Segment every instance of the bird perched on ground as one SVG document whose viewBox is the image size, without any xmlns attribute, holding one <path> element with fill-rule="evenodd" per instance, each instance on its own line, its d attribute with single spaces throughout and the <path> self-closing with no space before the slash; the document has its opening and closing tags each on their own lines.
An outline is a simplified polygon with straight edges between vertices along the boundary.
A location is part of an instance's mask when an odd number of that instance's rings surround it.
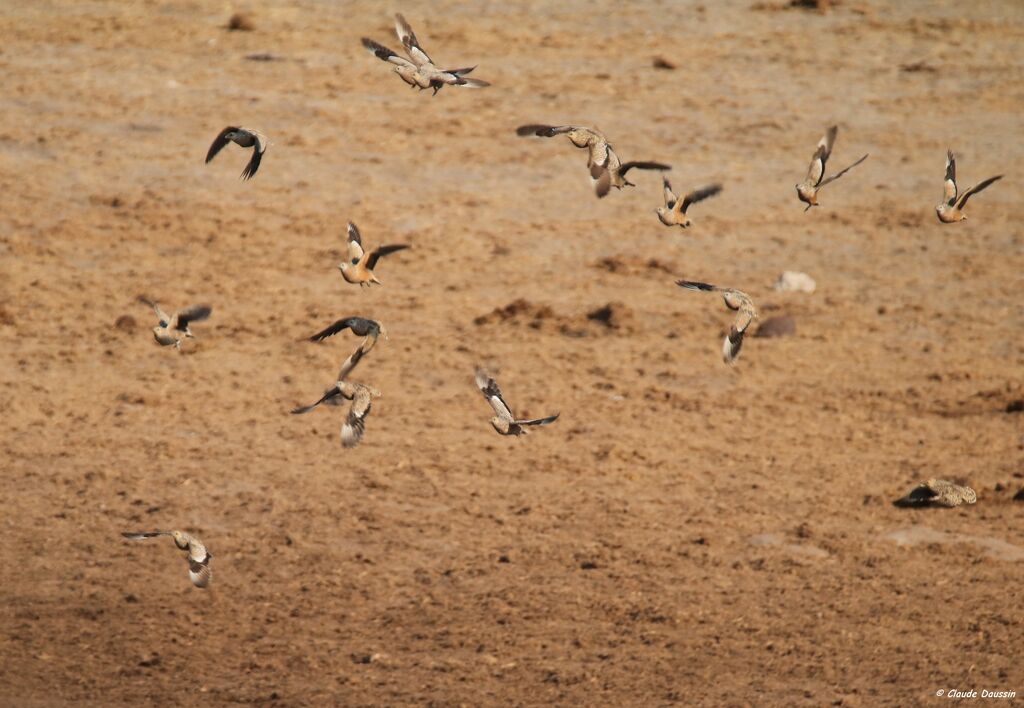
<svg viewBox="0 0 1024 708">
<path fill-rule="evenodd" d="M 838 130 L 837 126 L 831 126 L 820 140 L 811 160 L 807 175 L 803 181 L 796 185 L 797 194 L 800 201 L 806 204 L 805 212 L 814 206 L 819 206 L 817 196 L 820 189 L 839 178 L 851 169 L 864 161 L 869 156 L 866 154 L 849 166 L 828 178 L 823 179 L 826 164 L 831 154 L 837 135 Z"/>
<path fill-rule="evenodd" d="M 139 297 L 138 301 L 153 308 L 159 320 L 159 324 L 152 329 L 156 341 L 163 346 L 174 345 L 177 350 L 181 351 L 181 343 L 183 338 L 196 338 L 190 329 L 190 323 L 207 319 L 212 312 L 212 307 L 205 305 L 197 305 L 178 311 L 169 316 L 163 311 L 157 303 L 144 297 Z"/>
<path fill-rule="evenodd" d="M 731 310 L 738 312 L 728 334 L 723 341 L 723 359 L 726 364 L 731 364 L 737 359 L 741 349 L 745 332 L 753 320 L 759 317 L 750 297 L 741 291 L 729 288 L 723 288 L 705 283 L 692 281 L 680 280 L 676 284 L 686 289 L 710 292 L 720 292 L 727 307 Z"/>
<path fill-rule="evenodd" d="M 626 173 L 633 168 L 649 170 L 671 170 L 669 165 L 651 161 L 634 161 L 622 163 L 604 134 L 596 129 L 578 126 L 552 126 L 536 124 L 521 125 L 516 131 L 519 136 L 552 137 L 565 134 L 575 147 L 588 150 L 588 166 L 596 195 L 600 198 L 605 197 L 613 186 L 620 189 L 626 186 L 636 186 L 625 178 Z"/>
<path fill-rule="evenodd" d="M 139 540 L 162 536 L 171 536 L 177 548 L 187 552 L 190 580 L 197 588 L 207 588 L 211 580 L 211 571 L 209 567 L 209 563 L 212 556 L 201 541 L 188 533 L 175 530 L 173 531 L 134 532 L 122 532 L 123 537 L 134 540 Z"/>
<path fill-rule="evenodd" d="M 372 271 L 381 257 L 399 251 L 410 248 L 409 244 L 400 244 L 380 246 L 373 250 L 364 252 L 359 231 L 354 222 L 348 222 L 348 252 L 349 260 L 343 262 L 338 266 L 344 279 L 350 283 L 357 283 L 361 286 L 368 286 L 373 283 L 381 284 Z"/>
<path fill-rule="evenodd" d="M 495 430 L 502 435 L 509 435 L 518 436 L 528 433 L 526 426 L 544 426 L 552 423 L 559 417 L 559 413 L 544 418 L 534 419 L 516 419 L 503 397 L 497 382 L 484 371 L 478 368 L 475 373 L 476 384 L 493 409 L 496 414 L 490 421 Z"/>
<path fill-rule="evenodd" d="M 395 16 L 396 26 L 396 33 L 408 56 L 408 60 L 373 40 L 365 37 L 361 39 L 363 46 L 378 58 L 395 66 L 395 71 L 404 82 L 415 88 L 423 89 L 432 88 L 434 96 L 445 85 L 459 86 L 470 88 L 480 88 L 489 86 L 489 82 L 465 77 L 475 69 L 474 67 L 447 70 L 438 68 L 422 48 L 411 27 L 401 14 Z"/>
<path fill-rule="evenodd" d="M 977 500 L 976 492 L 972 488 L 956 484 L 946 480 L 932 478 L 920 484 L 903 497 L 893 502 L 896 507 L 925 507 L 929 506 L 946 507 L 954 507 L 964 504 L 974 504 Z"/>
<path fill-rule="evenodd" d="M 235 126 L 230 126 L 223 129 L 211 145 L 208 151 L 205 162 L 209 163 L 230 141 L 244 148 L 253 148 L 253 153 L 248 163 L 240 176 L 242 180 L 247 180 L 254 176 L 260 165 L 262 157 L 267 147 L 267 139 L 258 132 Z"/>
<path fill-rule="evenodd" d="M 956 165 L 952 150 L 947 150 L 946 171 L 944 185 L 944 201 L 936 206 L 936 212 L 940 221 L 944 223 L 952 223 L 964 220 L 968 216 L 962 212 L 970 196 L 983 190 L 1004 176 L 1000 175 L 989 178 L 959 194 L 956 183 Z"/>
<path fill-rule="evenodd" d="M 337 405 L 331 402 L 338 397 L 353 401 L 348 413 L 342 425 L 340 434 L 342 446 L 348 448 L 358 445 L 364 435 L 365 427 L 365 420 L 370 413 L 372 399 L 382 396 L 380 391 L 361 384 L 340 380 L 317 401 L 311 405 L 293 409 L 292 414 L 304 414 L 310 412 L 322 403 Z"/>
<path fill-rule="evenodd" d="M 667 226 L 677 225 L 687 229 L 692 223 L 687 214 L 687 210 L 690 205 L 716 195 L 722 190 L 722 186 L 718 184 L 710 185 L 690 192 L 680 199 L 672 190 L 669 180 L 663 176 L 663 188 L 665 204 L 656 210 L 660 221 Z"/>
</svg>

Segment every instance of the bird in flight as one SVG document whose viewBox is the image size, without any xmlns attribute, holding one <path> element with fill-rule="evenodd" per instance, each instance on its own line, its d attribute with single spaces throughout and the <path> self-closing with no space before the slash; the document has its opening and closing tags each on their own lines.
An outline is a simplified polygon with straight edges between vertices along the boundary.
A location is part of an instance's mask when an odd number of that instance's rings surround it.
<svg viewBox="0 0 1024 708">
<path fill-rule="evenodd" d="M 723 342 L 723 361 L 727 364 L 733 364 L 738 357 L 743 341 L 744 334 L 753 320 L 757 319 L 758 315 L 751 298 L 741 291 L 729 288 L 723 288 L 705 283 L 692 281 L 680 280 L 676 284 L 686 289 L 709 292 L 721 292 L 726 306 L 731 310 L 737 312 L 729 332 Z"/>
<path fill-rule="evenodd" d="M 524 137 L 530 136 L 551 137 L 564 134 L 575 147 L 588 150 L 588 167 L 597 198 L 602 198 L 608 194 L 612 186 L 621 189 L 625 186 L 636 186 L 625 178 L 625 174 L 632 169 L 659 170 L 663 171 L 672 169 L 669 165 L 651 161 L 634 161 L 622 163 L 604 134 L 596 129 L 578 126 L 552 126 L 536 124 L 528 124 L 516 128 L 517 135 Z"/>
<path fill-rule="evenodd" d="M 123 537 L 134 540 L 141 540 L 161 536 L 170 536 L 179 550 L 186 551 L 189 568 L 189 577 L 194 586 L 201 588 L 207 588 L 211 580 L 211 571 L 209 567 L 209 563 L 212 556 L 201 541 L 195 537 L 185 532 L 175 530 L 173 531 L 132 532 L 122 532 Z"/>
<path fill-rule="evenodd" d="M 344 279 L 350 283 L 357 283 L 361 286 L 369 286 L 373 283 L 381 284 L 372 271 L 381 257 L 399 251 L 410 248 L 408 244 L 384 245 L 370 251 L 364 251 L 359 230 L 353 222 L 348 222 L 347 228 L 348 232 L 347 244 L 349 260 L 343 262 L 338 266 Z"/>
<path fill-rule="evenodd" d="M 952 223 L 965 220 L 968 216 L 962 212 L 970 196 L 983 190 L 1004 176 L 1000 175 L 989 178 L 959 194 L 956 183 L 956 166 L 955 159 L 951 150 L 947 150 L 946 171 L 944 185 L 944 201 L 936 206 L 936 212 L 940 221 L 944 223 Z"/>
<path fill-rule="evenodd" d="M 345 380 L 358 364 L 363 357 L 374 347 L 381 333 L 387 339 L 386 329 L 379 322 L 361 317 L 348 317 L 339 320 L 308 339 L 313 342 L 319 342 L 348 328 L 356 335 L 365 337 L 362 343 L 343 363 L 336 380 L 340 381 Z M 337 405 L 341 402 L 336 398 L 331 398 L 326 401 L 329 405 Z"/>
<path fill-rule="evenodd" d="M 796 185 L 797 194 L 800 201 L 806 204 L 805 212 L 814 206 L 820 206 L 817 200 L 817 196 L 820 189 L 844 175 L 849 170 L 863 162 L 869 156 L 866 154 L 849 166 L 828 178 L 823 179 L 826 165 L 832 151 L 837 135 L 838 130 L 837 126 L 831 126 L 820 140 L 812 158 L 807 175 L 803 181 Z"/>
<path fill-rule="evenodd" d="M 656 209 L 660 222 L 667 226 L 677 225 L 683 228 L 689 227 L 692 223 L 687 214 L 688 206 L 718 194 L 722 189 L 721 184 L 713 184 L 690 192 L 680 199 L 673 191 L 670 183 L 667 177 L 663 176 L 664 206 Z"/>
<path fill-rule="evenodd" d="M 901 507 L 926 507 L 930 506 L 947 507 L 955 507 L 965 503 L 970 504 L 976 503 L 977 497 L 975 490 L 969 487 L 955 484 L 950 481 L 932 478 L 920 484 L 903 497 L 895 501 L 894 505 Z"/>
<path fill-rule="evenodd" d="M 175 312 L 170 316 L 162 310 L 157 303 L 144 297 L 138 297 L 139 301 L 153 308 L 160 323 L 152 329 L 156 341 L 162 346 L 174 345 L 177 350 L 181 352 L 181 343 L 183 338 L 195 338 L 189 327 L 191 322 L 202 321 L 208 318 L 212 312 L 212 307 L 205 305 L 197 305 Z"/>
<path fill-rule="evenodd" d="M 266 138 L 256 131 L 234 126 L 230 126 L 223 129 L 211 145 L 208 151 L 205 162 L 209 163 L 230 141 L 244 148 L 253 148 L 252 156 L 241 174 L 239 179 L 248 180 L 256 174 L 267 146 Z"/>
<path fill-rule="evenodd" d="M 551 424 L 559 417 L 559 413 L 547 417 L 536 419 L 516 419 L 503 397 L 497 382 L 484 371 L 478 368 L 475 373 L 476 384 L 496 414 L 490 421 L 495 430 L 502 435 L 509 435 L 518 436 L 528 433 L 527 426 L 543 426 Z"/>
<path fill-rule="evenodd" d="M 362 45 L 378 58 L 395 66 L 395 71 L 403 81 L 413 88 L 432 89 L 434 95 L 445 85 L 459 86 L 470 88 L 481 88 L 489 86 L 489 82 L 465 77 L 476 67 L 457 69 L 439 69 L 422 48 L 411 27 L 401 14 L 395 14 L 396 33 L 410 59 L 404 58 L 388 48 L 366 37 L 361 38 Z"/>
<path fill-rule="evenodd" d="M 346 448 L 354 447 L 360 443 L 365 431 L 365 421 L 370 412 L 372 399 L 380 397 L 381 393 L 377 390 L 358 383 L 340 380 L 317 401 L 310 405 L 294 409 L 290 413 L 299 415 L 307 413 L 313 410 L 322 403 L 337 405 L 334 401 L 339 397 L 346 400 L 351 400 L 352 404 L 345 420 L 342 425 L 340 434 L 342 446 Z M 342 373 L 346 373 L 343 366 Z"/>
</svg>

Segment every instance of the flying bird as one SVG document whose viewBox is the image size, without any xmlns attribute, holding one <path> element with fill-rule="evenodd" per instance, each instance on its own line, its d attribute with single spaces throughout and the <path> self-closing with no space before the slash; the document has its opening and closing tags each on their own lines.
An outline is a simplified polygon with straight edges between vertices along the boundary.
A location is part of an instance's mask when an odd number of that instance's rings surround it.
<svg viewBox="0 0 1024 708">
<path fill-rule="evenodd" d="M 205 305 L 197 305 L 175 312 L 170 316 L 160 308 L 157 303 L 144 297 L 139 297 L 138 301 L 153 308 L 160 323 L 152 329 L 156 341 L 163 346 L 174 345 L 177 350 L 181 352 L 181 343 L 183 338 L 196 338 L 190 329 L 190 323 L 207 319 L 212 312 L 212 307 Z"/>
<path fill-rule="evenodd" d="M 952 223 L 965 220 L 968 216 L 962 212 L 970 196 L 983 190 L 1004 176 L 1000 175 L 989 178 L 959 194 L 956 183 L 956 165 L 952 150 L 947 150 L 946 171 L 944 185 L 944 201 L 936 206 L 936 212 L 940 221 L 944 223 Z"/>
<path fill-rule="evenodd" d="M 211 580 L 211 571 L 209 567 L 209 563 L 212 556 L 201 541 L 195 537 L 185 532 L 175 530 L 173 531 L 132 532 L 122 532 L 123 537 L 134 540 L 141 540 L 161 536 L 170 536 L 179 550 L 186 551 L 189 568 L 189 577 L 194 586 L 201 588 L 207 588 Z"/>
<path fill-rule="evenodd" d="M 552 126 L 536 124 L 527 124 L 517 128 L 516 133 L 520 136 L 552 137 L 564 134 L 575 147 L 588 150 L 588 167 L 596 194 L 600 199 L 607 195 L 613 186 L 618 189 L 635 184 L 627 180 L 625 174 L 632 169 L 659 170 L 663 171 L 672 169 L 669 165 L 651 161 L 634 161 L 622 163 L 604 134 L 596 129 L 578 126 Z"/>
<path fill-rule="evenodd" d="M 358 364 L 363 357 L 374 347 L 381 333 L 387 340 L 387 333 L 383 325 L 376 321 L 360 317 L 348 317 L 337 321 L 325 329 L 309 338 L 309 341 L 318 342 L 347 329 L 351 329 L 354 334 L 365 337 L 362 343 L 343 363 L 336 380 L 341 381 L 345 380 Z M 332 397 L 324 401 L 330 405 L 340 405 L 340 400 Z"/>
<path fill-rule="evenodd" d="M 354 335 L 372 338 L 373 343 L 376 343 L 377 338 L 382 335 L 387 339 L 386 329 L 377 321 L 361 317 L 355 316 L 340 319 L 321 331 L 310 337 L 308 341 L 319 342 L 349 328 Z"/>
<path fill-rule="evenodd" d="M 965 503 L 974 504 L 977 500 L 976 492 L 972 488 L 955 484 L 946 480 L 932 478 L 920 484 L 903 497 L 893 502 L 896 507 L 955 507 Z"/>
<path fill-rule="evenodd" d="M 371 251 L 363 251 L 360 232 L 354 223 L 350 221 L 347 226 L 348 234 L 348 252 L 349 260 L 343 262 L 338 266 L 344 279 L 350 283 L 357 283 L 361 286 L 369 286 L 373 283 L 381 284 L 372 271 L 381 257 L 399 251 L 410 248 L 407 244 L 386 245 L 377 247 Z"/>
<path fill-rule="evenodd" d="M 657 209 L 658 218 L 664 225 L 669 226 L 677 225 L 683 228 L 689 227 L 692 223 L 687 214 L 687 210 L 690 205 L 716 195 L 722 190 L 722 186 L 716 183 L 690 192 L 680 199 L 672 190 L 669 180 L 663 176 L 664 206 Z"/>
<path fill-rule="evenodd" d="M 230 126 L 223 129 L 211 145 L 208 151 L 205 162 L 209 163 L 230 141 L 244 148 L 253 148 L 253 153 L 248 163 L 241 174 L 240 179 L 247 180 L 255 175 L 260 165 L 262 157 L 267 147 L 266 138 L 257 132 L 236 126 Z"/>
<path fill-rule="evenodd" d="M 290 413 L 299 415 L 307 413 L 313 410 L 322 403 L 337 405 L 334 401 L 339 397 L 346 400 L 351 400 L 352 404 L 345 420 L 342 425 L 340 434 L 342 446 L 346 448 L 354 447 L 360 443 L 365 431 L 365 420 L 370 413 L 372 399 L 382 396 L 380 391 L 358 383 L 340 380 L 317 401 L 310 405 L 294 409 Z"/>
<path fill-rule="evenodd" d="M 733 364 L 738 357 L 743 341 L 744 334 L 753 320 L 758 318 L 758 314 L 750 297 L 741 291 L 729 288 L 723 288 L 705 283 L 692 281 L 680 280 L 676 284 L 686 289 L 710 292 L 721 292 L 726 306 L 737 313 L 729 332 L 723 341 L 723 361 L 727 364 Z"/>
<path fill-rule="evenodd" d="M 518 436 L 528 433 L 526 426 L 544 426 L 552 423 L 559 417 L 559 413 L 544 418 L 534 419 L 516 419 L 503 397 L 497 382 L 484 371 L 478 368 L 475 373 L 476 384 L 493 409 L 496 415 L 490 419 L 491 424 L 499 434 Z"/>
<path fill-rule="evenodd" d="M 363 46 L 378 58 L 395 66 L 395 71 L 403 81 L 413 87 L 421 90 L 431 88 L 434 96 L 445 85 L 459 86 L 470 88 L 481 88 L 489 86 L 489 82 L 465 77 L 476 68 L 472 67 L 457 69 L 439 69 L 422 48 L 411 27 L 401 14 L 397 14 L 395 18 L 396 24 L 396 33 L 410 59 L 402 57 L 390 49 L 366 37 L 361 39 Z"/>
<path fill-rule="evenodd" d="M 806 204 L 805 212 L 814 206 L 820 206 L 817 199 L 818 191 L 831 182 L 835 181 L 851 169 L 864 161 L 869 156 L 866 154 L 849 166 L 828 178 L 823 179 L 826 165 L 832 151 L 837 135 L 838 130 L 837 126 L 831 126 L 820 140 L 811 160 L 807 175 L 803 181 L 796 185 L 797 194 L 800 201 Z"/>
</svg>

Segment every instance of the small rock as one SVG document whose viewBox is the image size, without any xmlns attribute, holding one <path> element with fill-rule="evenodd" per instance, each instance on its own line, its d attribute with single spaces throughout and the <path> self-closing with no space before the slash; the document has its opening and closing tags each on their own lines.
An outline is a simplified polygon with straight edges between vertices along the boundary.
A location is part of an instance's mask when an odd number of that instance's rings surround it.
<svg viewBox="0 0 1024 708">
<path fill-rule="evenodd" d="M 652 66 L 657 69 L 669 70 L 673 70 L 677 67 L 675 64 L 660 56 L 655 56 L 652 62 Z"/>
<path fill-rule="evenodd" d="M 796 323 L 794 317 L 787 315 L 782 315 L 768 318 L 762 322 L 755 333 L 755 337 L 764 338 L 792 336 L 796 334 Z"/>
<path fill-rule="evenodd" d="M 227 29 L 231 31 L 253 31 L 255 27 L 250 17 L 241 13 L 235 13 L 230 18 L 227 25 Z"/>
<path fill-rule="evenodd" d="M 1015 413 L 1024 411 L 1024 399 L 1017 399 L 1019 400 L 1010 401 L 1007 405 L 1005 409 L 1007 413 Z"/>
<path fill-rule="evenodd" d="M 1012 497 L 1013 501 L 1020 502 L 1024 502 L 1024 486 Z"/>
<path fill-rule="evenodd" d="M 119 330 L 126 333 L 133 333 L 137 327 L 137 323 L 133 316 L 125 314 L 116 319 L 114 326 Z"/>
<path fill-rule="evenodd" d="M 779 277 L 773 286 L 773 289 L 779 292 L 798 292 L 813 293 L 816 288 L 816 283 L 814 279 L 805 273 L 794 271 L 785 271 Z"/>
</svg>

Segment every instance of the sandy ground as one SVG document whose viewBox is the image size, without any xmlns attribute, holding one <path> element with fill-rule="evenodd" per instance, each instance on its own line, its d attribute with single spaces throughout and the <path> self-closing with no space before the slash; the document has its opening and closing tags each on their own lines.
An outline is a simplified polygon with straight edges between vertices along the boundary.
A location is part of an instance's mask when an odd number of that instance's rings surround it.
<svg viewBox="0 0 1024 708">
<path fill-rule="evenodd" d="M 1024 696 L 1021 617 L 1024 581 L 1024 420 L 1013 404 L 1024 398 L 1022 189 L 1024 84 L 1024 6 L 1020 2 L 853 2 L 819 13 L 772 3 L 404 3 L 39 2 L 0 3 L 0 401 L 3 457 L 0 610 L 0 702 L 13 706 L 86 705 L 941 705 L 937 690 L 1015 690 Z M 658 223 L 659 175 L 630 174 L 638 186 L 595 200 L 580 153 L 562 140 L 517 139 L 512 130 L 523 122 L 580 123 L 602 127 L 624 159 L 664 159 L 679 190 L 721 180 L 724 193 L 693 208 L 694 228 L 669 230 Z M 357 378 L 382 390 L 360 448 L 341 450 L 339 408 L 289 416 L 288 411 L 319 396 L 357 340 L 347 334 L 319 345 L 298 341 L 339 316 L 379 317 L 391 332 L 360 366 Z M 402 10 L 439 64 L 478 66 L 490 89 L 412 92 L 358 44 L 364 34 L 396 48 L 389 13 Z M 766 316 L 794 316 L 796 336 L 749 339 L 735 368 L 720 362 L 720 341 L 732 318 L 718 299 L 677 289 L 680 276 L 743 288 Z M 497 437 L 471 375 L 477 362 L 495 370 L 511 403 L 525 416 L 561 411 L 557 424 L 520 440 Z M 872 157 L 822 193 L 823 207 L 804 214 L 793 193 L 824 126 L 840 124 L 833 166 Z M 381 288 L 364 292 L 339 278 L 346 220 L 353 219 L 369 243 L 409 242 L 414 248 L 381 261 Z M 173 308 L 207 301 L 215 312 L 181 354 L 155 345 L 143 293 Z M 171 527 L 195 531 L 214 553 L 212 590 L 193 589 L 170 540 L 128 543 L 119 531 Z M 946 146 L 956 149 L 963 186 L 1004 171 L 1008 177 L 969 203 L 970 220 L 946 227 L 936 221 Z M 900 510 L 889 502 L 930 475 L 962 480 L 978 490 L 978 504 L 953 510 Z M 248 156 L 234 145 L 204 166 L 209 141 L 232 122 L 261 129 L 273 142 L 252 182 L 236 179 Z M 814 295 L 773 293 L 771 283 L 786 268 L 809 272 L 819 283 Z M 255 31 L 226 31 L 231 12 L 249 12 Z M 654 69 L 656 55 L 678 68 Z"/>
</svg>

